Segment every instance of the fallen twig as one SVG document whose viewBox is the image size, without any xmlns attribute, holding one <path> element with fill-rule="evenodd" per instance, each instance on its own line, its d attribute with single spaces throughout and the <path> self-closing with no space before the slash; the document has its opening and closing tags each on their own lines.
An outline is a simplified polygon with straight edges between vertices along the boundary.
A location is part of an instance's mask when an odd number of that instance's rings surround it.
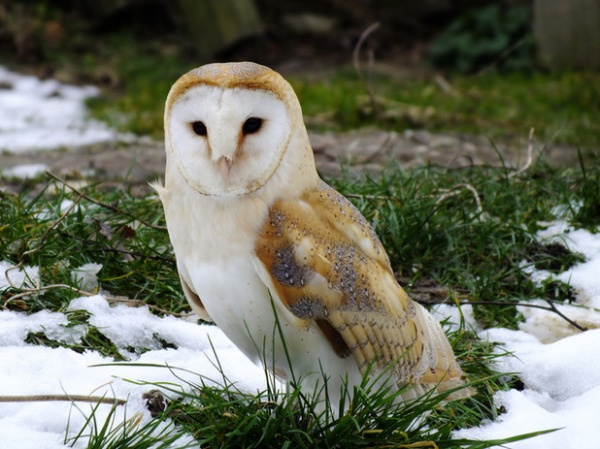
<svg viewBox="0 0 600 449">
<path fill-rule="evenodd" d="M 390 196 L 378 195 L 372 195 L 356 194 L 352 194 L 351 193 L 343 195 L 349 198 L 366 199 L 388 200 L 390 200 L 395 199 Z"/>
<path fill-rule="evenodd" d="M 521 174 L 528 170 L 532 164 L 534 160 L 533 138 L 534 132 L 534 128 L 531 128 L 529 133 L 527 153 L 527 160 L 525 164 L 520 168 L 516 171 L 509 174 L 507 178 L 511 178 Z"/>
<path fill-rule="evenodd" d="M 7 309 L 10 302 L 25 297 L 40 293 L 44 291 L 55 289 L 67 289 L 80 295 L 90 297 L 100 294 L 97 292 L 90 292 L 82 290 L 67 284 L 52 284 L 52 285 L 33 287 L 35 288 L 20 288 L 20 292 L 13 295 L 8 298 L 3 305 L 3 309 Z M 183 317 L 184 316 L 189 316 L 191 313 L 178 313 L 169 311 L 147 303 L 141 300 L 137 300 L 124 297 L 117 297 L 101 294 L 106 300 L 110 303 L 123 303 L 132 306 L 146 306 L 150 309 L 163 314 Z"/>
<path fill-rule="evenodd" d="M 588 330 L 588 328 L 580 325 L 563 314 L 550 300 L 546 300 L 549 306 L 549 308 L 539 307 L 541 309 L 548 310 L 558 315 L 574 327 L 579 330 L 583 332 Z"/>
<path fill-rule="evenodd" d="M 460 193 L 458 189 L 465 189 L 469 190 L 472 194 L 475 200 L 478 214 L 482 214 L 483 210 L 481 202 L 480 197 L 477 191 L 471 184 L 465 183 L 461 183 L 455 185 L 449 190 L 438 198 L 436 204 L 439 204 L 447 199 L 451 197 L 456 196 Z"/>
<path fill-rule="evenodd" d="M 353 51 L 353 65 L 356 72 L 364 86 L 370 100 L 374 112 L 377 112 L 377 103 L 369 80 L 365 80 L 360 65 L 360 52 L 363 45 L 367 38 L 380 26 L 380 22 L 375 22 L 364 30 L 361 34 Z M 373 55 L 371 51 L 369 54 L 369 62 L 372 67 L 373 61 Z"/>
<path fill-rule="evenodd" d="M 103 296 L 110 303 L 122 303 L 131 306 L 135 307 L 140 306 L 146 306 L 152 310 L 162 313 L 166 315 L 170 315 L 178 317 L 185 317 L 193 315 L 193 313 L 181 313 L 169 311 L 153 305 L 147 303 L 141 300 L 132 299 L 123 297 L 115 297 Z"/>
<path fill-rule="evenodd" d="M 578 323 L 569 318 L 564 314 L 550 301 L 546 300 L 549 305 L 548 307 L 542 305 L 519 302 L 514 303 L 499 301 L 479 301 L 475 302 L 467 301 L 453 301 L 452 305 L 462 306 L 467 305 L 475 306 L 480 305 L 502 306 L 527 307 L 544 310 L 555 313 L 562 318 L 579 331 L 584 332 L 589 330 L 587 327 L 579 325 Z M 445 302 L 433 301 L 419 300 L 418 303 L 425 305 L 437 305 L 442 304 Z"/>
<path fill-rule="evenodd" d="M 459 95 L 457 90 L 442 76 L 442 75 L 438 74 L 434 77 L 434 79 L 436 83 L 441 89 L 444 93 L 452 97 L 456 97 Z"/>
<path fill-rule="evenodd" d="M 99 403 L 113 405 L 125 405 L 127 401 L 122 399 L 102 397 L 98 396 L 72 395 L 64 395 L 51 394 L 47 395 L 24 395 L 4 396 L 0 396 L 0 402 L 4 403 L 11 402 L 53 402 L 57 401 L 74 402 L 80 402 Z"/>
</svg>

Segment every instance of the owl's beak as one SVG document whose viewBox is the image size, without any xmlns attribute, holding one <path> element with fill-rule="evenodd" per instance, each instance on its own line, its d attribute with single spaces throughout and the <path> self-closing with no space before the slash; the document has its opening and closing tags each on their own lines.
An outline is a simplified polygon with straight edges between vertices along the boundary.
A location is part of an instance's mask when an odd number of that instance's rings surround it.
<svg viewBox="0 0 600 449">
<path fill-rule="evenodd" d="M 225 156 L 222 156 L 218 161 L 219 169 L 223 178 L 226 179 L 230 176 L 229 175 L 230 171 L 233 164 L 233 160 Z"/>
</svg>

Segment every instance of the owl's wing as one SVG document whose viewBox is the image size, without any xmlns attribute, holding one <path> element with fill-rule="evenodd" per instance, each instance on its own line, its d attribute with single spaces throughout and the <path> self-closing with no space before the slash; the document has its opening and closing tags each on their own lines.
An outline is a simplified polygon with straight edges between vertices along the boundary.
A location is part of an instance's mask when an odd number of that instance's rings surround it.
<svg viewBox="0 0 600 449">
<path fill-rule="evenodd" d="M 462 374 L 446 337 L 438 323 L 425 309 L 411 300 L 395 280 L 388 258 L 383 247 L 368 222 L 349 201 L 323 182 L 318 188 L 307 192 L 300 198 L 292 201 L 278 201 L 273 205 L 257 242 L 256 254 L 269 276 L 267 284 L 296 317 L 316 324 L 340 357 L 354 356 L 362 373 L 371 361 L 378 367 L 386 367 L 396 362 L 394 369 L 399 382 L 435 385 L 443 381 L 447 388 L 456 385 Z"/>
</svg>

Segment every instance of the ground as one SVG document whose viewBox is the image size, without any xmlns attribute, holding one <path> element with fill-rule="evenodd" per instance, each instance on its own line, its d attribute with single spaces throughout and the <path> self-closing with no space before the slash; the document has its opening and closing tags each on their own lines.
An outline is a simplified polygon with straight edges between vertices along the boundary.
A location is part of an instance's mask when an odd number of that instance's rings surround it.
<svg viewBox="0 0 600 449">
<path fill-rule="evenodd" d="M 527 164 L 529 142 L 525 139 L 501 142 L 493 141 L 484 136 L 441 134 L 432 134 L 426 131 L 387 132 L 373 129 L 367 129 L 341 133 L 309 133 L 319 170 L 324 177 L 339 177 L 342 171 L 353 177 L 364 173 L 376 175 L 395 160 L 403 167 L 410 168 L 428 164 L 458 167 L 473 165 L 506 165 L 515 169 Z M 147 138 L 134 138 L 127 141 L 105 143 L 59 151 L 39 151 L 22 154 L 0 153 L 0 167 L 7 169 L 20 165 L 37 163 L 46 164 L 53 173 L 66 178 L 76 179 L 88 174 L 101 181 L 127 180 L 132 186 L 140 186 L 163 175 L 165 159 L 164 143 Z M 571 166 L 578 163 L 576 148 L 560 145 L 544 146 L 534 141 L 532 147 L 534 155 L 541 151 L 551 165 L 559 167 Z"/>
</svg>

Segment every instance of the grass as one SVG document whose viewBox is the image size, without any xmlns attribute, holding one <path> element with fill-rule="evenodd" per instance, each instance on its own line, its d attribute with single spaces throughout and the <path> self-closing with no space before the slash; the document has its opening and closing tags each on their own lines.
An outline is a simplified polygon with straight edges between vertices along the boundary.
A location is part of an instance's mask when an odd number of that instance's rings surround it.
<svg viewBox="0 0 600 449">
<path fill-rule="evenodd" d="M 314 398 L 294 385 L 287 394 L 278 393 L 270 387 L 257 395 L 251 395 L 240 391 L 225 378 L 220 389 L 206 386 L 202 380 L 195 384 L 188 384 L 184 395 L 177 387 L 149 384 L 158 387 L 166 394 L 174 393 L 178 398 L 170 402 L 157 418 L 176 423 L 188 431 L 205 448 L 385 448 L 389 447 L 404 448 L 415 447 L 432 448 L 482 448 L 526 438 L 534 435 L 522 435 L 500 441 L 476 441 L 451 439 L 451 431 L 466 423 L 462 419 L 466 414 L 453 409 L 454 414 L 446 409 L 444 415 L 453 417 L 444 421 L 441 413 L 430 419 L 421 419 L 440 406 L 443 396 L 427 396 L 411 404 L 400 404 L 393 402 L 397 394 L 373 386 L 374 382 L 366 379 L 345 396 L 348 412 L 340 414 L 321 409 Z M 272 377 L 266 371 L 267 385 L 272 385 Z"/>
<path fill-rule="evenodd" d="M 343 69 L 323 77 L 298 74 L 288 76 L 300 99 L 308 126 L 314 130 L 349 130 L 369 126 L 398 131 L 422 128 L 436 132 L 484 134 L 494 139 L 510 139 L 528 134 L 530 128 L 535 128 L 537 137 L 542 141 L 596 149 L 600 140 L 600 132 L 596 125 L 600 120 L 600 76 L 596 73 L 565 72 L 561 73 L 517 73 L 503 74 L 492 72 L 477 76 L 450 76 L 452 91 L 448 93 L 441 89 L 432 76 L 419 79 L 405 79 L 384 75 L 373 75 L 372 88 L 376 96 L 374 104 L 370 101 L 363 84 L 353 71 Z M 89 100 L 89 105 L 94 116 L 120 129 L 162 138 L 162 121 L 164 101 L 172 83 L 193 66 L 173 57 L 174 62 L 170 64 L 142 58 L 143 64 L 134 65 L 125 57 L 121 63 L 126 76 L 127 92 L 112 92 L 106 97 Z"/>
<path fill-rule="evenodd" d="M 528 265 L 559 272 L 583 259 L 558 245 L 544 245 L 533 238 L 544 222 L 560 217 L 570 220 L 574 225 L 596 231 L 600 225 L 598 187 L 600 164 L 577 169 L 553 169 L 540 159 L 522 173 L 506 168 L 479 167 L 453 169 L 431 166 L 413 170 L 391 167 L 379 178 L 330 180 L 332 184 L 354 202 L 375 228 L 389 254 L 398 277 L 412 296 L 421 298 L 431 284 L 447 290 L 444 301 L 474 305 L 477 317 L 483 325 L 516 328 L 520 319 L 515 306 L 533 297 L 560 302 L 573 296 L 568 285 L 553 282 L 541 285 L 533 283 L 523 269 Z M 0 292 L 2 308 L 32 313 L 44 309 L 64 312 L 72 298 L 97 292 L 74 280 L 72 270 L 87 263 L 103 264 L 98 274 L 99 286 L 112 301 L 129 301 L 132 305 L 147 304 L 158 314 L 188 312 L 180 287 L 159 201 L 153 193 L 134 196 L 126 186 L 115 188 L 93 183 L 75 190 L 59 179 L 47 177 L 23 184 L 21 193 L 0 193 L 0 259 L 16 265 L 40 267 L 40 285 L 31 289 L 9 288 Z M 231 384 L 215 389 L 198 384 L 177 408 L 178 418 L 172 432 L 188 431 L 209 447 L 251 447 L 249 441 L 263 441 L 262 447 L 298 447 L 342 447 L 335 443 L 344 440 L 344 447 L 436 447 L 489 447 L 484 444 L 449 441 L 452 429 L 476 425 L 497 415 L 490 398 L 494 391 L 517 385 L 517 380 L 495 377 L 489 363 L 496 357 L 492 347 L 464 328 L 449 335 L 467 376 L 476 383 L 479 394 L 466 401 L 452 402 L 438 411 L 434 397 L 412 405 L 413 409 L 391 409 L 382 392 L 357 393 L 351 414 L 325 419 L 316 416 L 309 398 L 299 399 L 302 392 L 292 388 L 291 395 L 274 402 L 268 391 L 258 397 L 231 390 Z M 70 325 L 88 324 L 88 334 L 75 346 L 51 340 L 39 332 L 28 335 L 29 344 L 70 347 L 74 351 L 93 350 L 119 361 L 123 359 L 115 345 L 88 322 L 88 313 L 67 312 Z M 100 423 L 95 427 L 99 441 L 126 441 L 149 428 L 132 426 L 125 422 L 119 432 Z M 418 415 L 431 409 L 425 425 L 409 433 L 406 418 Z M 126 447 L 122 443 L 91 447 Z"/>
<path fill-rule="evenodd" d="M 377 60 L 373 71 L 362 70 L 376 101 L 369 100 L 365 86 L 354 71 L 348 68 L 352 61 L 352 52 L 348 49 L 346 68 L 330 69 L 320 74 L 286 73 L 298 93 L 309 123 L 316 129 L 351 129 L 373 125 L 401 131 L 407 128 L 424 128 L 430 131 L 459 132 L 485 134 L 495 139 L 526 135 L 533 126 L 540 141 L 564 143 L 574 146 L 597 148 L 600 139 L 600 74 L 596 72 L 555 71 L 484 71 L 475 75 L 446 74 L 441 78 L 425 66 L 408 76 L 404 67 L 389 66 L 389 61 Z M 6 23 L 21 23 L 21 30 L 14 26 L 5 29 L 4 44 L 0 51 L 5 63 L 16 61 L 15 52 L 24 60 L 34 61 L 40 73 L 50 73 L 68 82 L 90 82 L 104 85 L 103 97 L 89 101 L 94 115 L 123 130 L 160 138 L 162 133 L 162 117 L 164 100 L 171 85 L 181 74 L 200 64 L 184 35 L 164 24 L 155 29 L 156 22 L 147 22 L 145 15 L 131 15 L 124 24 L 116 18 L 106 30 L 96 28 L 101 21 L 85 11 L 48 1 L 25 2 L 4 11 Z M 468 25 L 457 31 L 459 35 L 447 36 L 445 43 L 465 46 L 463 38 L 476 39 L 480 33 L 482 45 L 510 36 L 516 23 L 527 29 L 528 20 L 521 18 L 503 27 L 499 16 L 491 19 L 488 12 L 480 10 L 471 24 L 483 27 L 480 31 Z M 53 40 L 51 30 L 58 25 L 59 34 Z M 466 54 L 476 53 L 482 49 L 464 48 Z M 17 45 L 16 52 L 7 42 Z M 258 48 L 249 48 L 256 54 Z"/>
<path fill-rule="evenodd" d="M 496 140 L 528 135 L 530 128 L 535 128 L 537 137 L 540 141 L 597 149 L 600 138 L 600 131 L 596 125 L 600 120 L 600 74 L 592 72 L 557 71 L 501 72 L 491 70 L 477 75 L 446 74 L 444 78 L 426 68 L 410 76 L 398 69 L 374 69 L 372 73 L 365 69 L 363 75 L 369 82 L 364 84 L 354 70 L 343 67 L 316 73 L 285 73 L 301 100 L 308 126 L 315 130 L 350 130 L 371 125 L 397 131 L 420 128 L 438 132 L 484 134 Z M 64 47 L 45 50 L 51 66 L 59 74 L 69 74 L 68 79 L 104 84 L 103 96 L 89 100 L 89 106 L 94 116 L 121 130 L 162 139 L 162 120 L 166 95 L 177 77 L 201 64 L 171 37 L 160 40 L 136 37 L 132 32 L 122 31 L 103 35 L 100 40 L 92 40 L 78 29 L 73 29 L 75 38 Z M 372 99 L 367 94 L 369 89 L 374 94 Z"/>
<path fill-rule="evenodd" d="M 597 73 L 565 72 L 500 73 L 490 72 L 475 76 L 449 75 L 450 90 L 441 88 L 433 74 L 415 78 L 407 78 L 375 73 L 370 78 L 370 88 L 374 94 L 374 102 L 369 98 L 365 86 L 353 70 L 338 69 L 325 75 L 291 74 L 287 76 L 299 96 L 309 128 L 316 130 L 349 130 L 369 126 L 398 131 L 422 128 L 436 132 L 484 134 L 494 139 L 510 139 L 528 134 L 531 128 L 536 128 L 536 135 L 541 141 L 597 149 L 600 135 L 597 125 L 600 120 L 600 77 Z M 194 61 L 149 44 L 141 50 L 126 40 L 115 40 L 121 49 L 110 58 L 122 81 L 122 87 L 107 90 L 104 97 L 89 100 L 89 105 L 94 116 L 126 131 L 162 138 L 162 119 L 165 99 L 172 83 L 182 74 L 196 65 Z M 90 56 L 92 66 L 99 61 Z"/>
<path fill-rule="evenodd" d="M 159 200 L 151 195 L 144 198 L 135 197 L 122 190 L 101 190 L 91 185 L 83 196 L 56 182 L 51 182 L 33 197 L 27 195 L 7 196 L 0 207 L 1 223 L 0 252 L 5 260 L 40 267 L 44 285 L 52 284 L 76 286 L 71 273 L 74 269 L 88 263 L 95 262 L 103 265 L 99 277 L 102 288 L 133 299 L 140 299 L 153 304 L 153 298 L 160 299 L 160 306 L 172 312 L 181 311 L 184 302 L 176 284 L 175 266 L 165 229 L 159 225 L 164 224 Z M 46 290 L 43 295 L 34 297 L 27 306 L 31 312 L 43 309 L 62 310 L 79 292 L 57 289 Z"/>
<path fill-rule="evenodd" d="M 409 290 L 417 289 L 425 279 L 449 287 L 456 299 L 469 302 L 516 301 L 538 295 L 543 298 L 547 293 L 529 281 L 519 265 L 524 259 L 538 266 L 545 264 L 556 271 L 563 270 L 579 260 L 574 254 L 539 244 L 534 238 L 542 223 L 555 218 L 556 206 L 567 205 L 570 219 L 578 226 L 594 230 L 600 225 L 598 188 L 600 173 L 598 165 L 584 169 L 552 169 L 541 160 L 522 175 L 507 169 L 487 167 L 460 169 L 429 167 L 411 170 L 391 166 L 381 178 L 345 179 L 331 180 L 332 185 L 351 199 L 373 225 L 387 250 L 398 277 Z M 26 190 L 18 194 L 4 193 L 0 208 L 0 256 L 13 263 L 40 267 L 43 285 L 75 285 L 71 271 L 87 263 L 103 264 L 97 278 L 103 290 L 135 300 L 141 300 L 162 310 L 178 313 L 187 307 L 181 292 L 160 203 L 156 195 L 133 196 L 126 188 L 106 188 L 99 184 L 91 184 L 83 189 L 73 190 L 61 180 L 51 179 L 33 194 Z M 63 310 L 70 300 L 80 294 L 77 290 L 66 291 L 56 288 L 19 302 L 11 301 L 10 307 L 23 307 L 31 313 L 42 309 Z M 494 306 L 488 325 L 514 325 L 514 314 L 503 318 Z"/>
<path fill-rule="evenodd" d="M 164 104 L 168 91 L 177 78 L 194 67 L 193 62 L 186 60 L 176 48 L 159 44 L 156 40 L 151 40 L 143 44 L 128 34 L 109 37 L 110 45 L 100 47 L 101 51 L 89 54 L 87 63 L 92 69 L 109 61 L 119 84 L 117 88 L 105 88 L 105 95 L 88 100 L 88 106 L 94 116 L 121 130 L 142 135 L 150 135 L 156 138 L 162 138 Z M 102 54 L 107 51 L 111 53 Z"/>
<path fill-rule="evenodd" d="M 308 124 L 318 128 L 330 128 L 346 130 L 369 125 L 400 131 L 409 128 L 424 128 L 430 131 L 481 134 L 497 139 L 527 135 L 530 128 L 534 128 L 542 141 L 596 147 L 600 139 L 600 132 L 595 125 L 600 118 L 600 77 L 597 73 L 557 72 L 553 73 L 535 72 L 530 73 L 516 72 L 503 73 L 494 71 L 472 76 L 448 75 L 449 87 L 442 88 L 440 83 L 431 75 L 418 78 L 406 78 L 374 73 L 371 77 L 370 87 L 374 94 L 374 101 L 370 101 L 364 85 L 353 71 L 342 71 L 325 78 L 306 76 L 290 77 L 308 117 Z"/>
<path fill-rule="evenodd" d="M 117 422 L 117 405 L 112 406 L 107 417 L 102 423 L 95 418 L 100 404 L 96 404 L 89 414 L 85 412 L 88 417 L 82 429 L 73 436 L 65 439 L 64 444 L 73 447 L 81 441 L 85 443 L 87 449 L 172 449 L 185 435 L 183 431 L 173 428 L 173 423 L 165 424 L 157 419 L 146 423 L 141 423 L 142 417 L 138 415 L 127 418 L 122 422 Z M 194 446 L 178 445 L 181 448 Z"/>
</svg>

